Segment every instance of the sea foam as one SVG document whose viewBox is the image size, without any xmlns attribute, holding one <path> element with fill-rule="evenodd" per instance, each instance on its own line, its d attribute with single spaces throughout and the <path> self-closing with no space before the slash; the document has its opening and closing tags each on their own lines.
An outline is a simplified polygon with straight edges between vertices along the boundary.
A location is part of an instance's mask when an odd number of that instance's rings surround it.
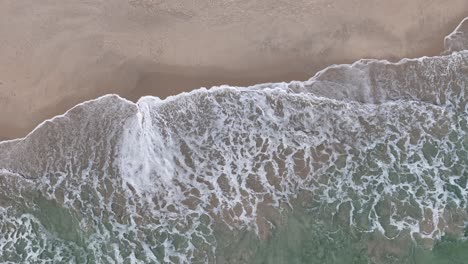
<svg viewBox="0 0 468 264">
<path fill-rule="evenodd" d="M 378 60 L 361 60 L 351 65 L 336 65 L 325 69 L 304 82 L 262 84 L 246 88 L 225 86 L 196 90 L 161 100 L 155 97 L 143 97 L 135 104 L 112 94 L 77 105 L 65 114 L 43 123 L 25 138 L 0 143 L 0 225 L 2 229 L 0 261 L 8 262 L 81 262 L 85 259 L 91 262 L 215 262 L 217 242 L 216 227 L 221 225 L 229 230 L 247 229 L 264 239 L 274 224 L 268 217 L 269 209 L 293 209 L 297 201 L 307 204 L 312 216 L 327 219 L 345 215 L 342 225 L 360 232 L 379 232 L 390 240 L 407 235 L 415 241 L 440 239 L 446 233 L 462 236 L 466 221 L 468 148 L 467 65 L 468 52 L 463 51 L 465 20 L 446 40 L 447 52 L 443 56 L 404 59 L 396 63 Z M 27 242 L 23 251 L 17 249 L 23 240 Z M 65 234 L 60 226 L 66 226 L 73 231 Z M 50 220 L 49 214 L 60 216 Z"/>
</svg>

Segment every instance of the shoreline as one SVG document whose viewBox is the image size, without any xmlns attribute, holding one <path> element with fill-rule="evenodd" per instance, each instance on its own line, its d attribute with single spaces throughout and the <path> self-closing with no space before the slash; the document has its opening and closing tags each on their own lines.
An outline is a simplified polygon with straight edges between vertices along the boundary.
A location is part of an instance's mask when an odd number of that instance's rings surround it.
<svg viewBox="0 0 468 264">
<path fill-rule="evenodd" d="M 307 25 L 296 30 L 291 25 L 299 26 L 289 21 L 278 32 L 297 31 L 298 35 L 312 28 L 309 38 L 321 38 L 318 44 L 293 38 L 278 42 L 281 36 L 266 43 L 231 39 L 221 40 L 212 47 L 203 45 L 220 37 L 229 38 L 229 32 L 207 33 L 202 31 L 200 35 L 213 39 L 196 41 L 207 43 L 193 43 L 194 52 L 205 52 L 200 55 L 190 55 L 191 51 L 182 48 L 191 47 L 191 43 L 185 44 L 177 40 L 180 36 L 174 33 L 173 39 L 177 47 L 172 48 L 166 44 L 156 43 L 161 52 L 156 52 L 159 62 L 147 56 L 147 49 L 136 49 L 133 54 L 133 46 L 123 45 L 121 54 L 113 46 L 101 47 L 109 39 L 115 38 L 116 44 L 125 42 L 112 36 L 100 35 L 104 40 L 91 39 L 94 46 L 84 48 L 71 45 L 68 52 L 60 50 L 58 58 L 51 56 L 54 46 L 50 44 L 32 51 L 41 54 L 27 57 L 14 67 L 0 64 L 0 141 L 24 137 L 42 122 L 64 112 L 81 103 L 108 94 L 116 94 L 135 103 L 140 97 L 149 95 L 163 98 L 203 87 L 208 88 L 225 84 L 232 86 L 249 86 L 257 84 L 308 80 L 321 70 L 336 64 L 350 64 L 362 58 L 385 59 L 393 62 L 406 58 L 419 58 L 425 56 L 439 56 L 444 50 L 444 37 L 450 34 L 467 15 L 460 10 L 460 15 L 445 16 L 434 22 L 428 21 L 440 12 L 437 8 L 441 6 L 456 10 L 462 8 L 468 12 L 468 3 L 454 3 L 448 4 L 438 1 L 423 10 L 416 10 L 415 1 L 410 1 L 399 6 L 411 8 L 403 18 L 411 17 L 414 13 L 422 13 L 421 17 L 415 19 L 414 24 L 426 28 L 432 23 L 435 29 L 410 34 L 409 26 L 387 15 L 382 18 L 378 18 L 379 12 L 385 11 L 385 7 L 366 7 L 361 10 L 375 10 L 376 14 L 365 13 L 368 17 L 361 18 L 356 14 L 351 14 L 340 21 L 329 21 L 330 25 L 322 29 L 319 24 Z M 168 15 L 169 27 L 176 32 L 183 32 L 191 27 L 187 22 L 175 21 L 173 15 Z M 233 38 L 247 37 L 239 33 L 240 26 L 230 21 L 227 26 L 232 27 Z M 58 29 L 52 33 L 58 38 L 50 40 L 66 47 L 67 40 L 58 34 Z M 324 10 L 319 16 L 344 13 L 338 9 L 334 10 Z M 350 8 L 348 4 L 335 1 L 339 7 Z M 211 29 L 226 29 L 226 25 L 216 26 L 212 25 Z M 374 22 L 379 25 L 362 25 L 363 21 Z M 23 34 L 7 41 L 23 40 Z M 260 28 L 260 24 L 243 30 L 248 31 Z M 220 11 L 213 9 L 210 14 L 215 16 Z M 267 37 L 272 33 L 268 31 L 260 36 Z M 25 66 L 29 60 L 34 60 L 31 66 Z M 382 4 L 397 8 L 398 4 Z M 345 40 L 335 33 L 347 35 Z M 105 23 L 88 22 L 82 25 Z M 35 64 L 42 59 L 47 62 Z M 79 40 L 80 45 L 88 42 Z M 197 61 L 195 56 L 205 61 Z M 0 44 L 0 57 L 3 48 Z M 281 15 L 286 19 L 289 15 Z M 118 34 L 128 31 L 122 30 Z M 386 42 L 399 44 L 392 45 Z"/>
<path fill-rule="evenodd" d="M 320 72 L 337 65 L 351 65 L 356 62 L 363 59 L 378 60 L 385 60 L 394 63 L 408 59 L 418 59 L 424 57 L 430 57 L 439 56 L 443 49 L 438 53 L 416 57 L 394 58 L 362 58 L 349 62 L 337 62 L 316 70 L 311 75 L 303 72 L 283 73 L 278 73 L 274 70 L 272 75 L 267 73 L 258 77 L 239 74 L 238 78 L 227 76 L 229 74 L 220 74 L 210 75 L 204 72 L 199 76 L 194 68 L 195 72 L 189 70 L 190 74 L 186 74 L 178 72 L 151 72 L 146 74 L 139 83 L 138 88 L 118 95 L 125 99 L 136 103 L 141 97 L 148 96 L 154 96 L 164 100 L 165 98 L 187 92 L 203 88 L 209 89 L 215 86 L 226 85 L 237 87 L 246 87 L 266 83 L 276 83 L 283 82 L 288 83 L 292 81 L 306 81 Z M 48 117 L 31 127 L 7 127 L 2 125 L 0 133 L 0 142 L 23 139 L 44 122 L 64 114 L 69 110 L 79 105 L 106 95 L 110 95 L 113 93 L 100 93 L 97 90 L 94 96 L 90 96 L 63 98 L 58 104 L 40 109 L 41 113 Z M 156 78 L 164 83 L 170 83 L 175 90 L 162 89 L 159 94 L 151 94 L 153 87 L 147 86 Z M 185 89 L 193 83 L 197 83 L 202 84 L 192 89 Z M 65 109 L 58 113 L 57 109 Z M 178 67 L 166 67 L 172 69 Z"/>
</svg>

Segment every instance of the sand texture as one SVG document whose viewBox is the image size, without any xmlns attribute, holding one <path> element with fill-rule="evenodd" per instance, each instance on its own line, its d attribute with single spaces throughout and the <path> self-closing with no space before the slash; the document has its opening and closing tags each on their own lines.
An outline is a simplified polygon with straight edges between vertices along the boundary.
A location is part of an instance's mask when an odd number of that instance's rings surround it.
<svg viewBox="0 0 468 264">
<path fill-rule="evenodd" d="M 394 60 L 399 58 L 438 54 L 443 51 L 443 39 L 468 13 L 468 0 L 393 0 L 301 0 L 293 1 L 199 0 L 195 1 L 177 0 L 168 1 L 156 0 L 73 1 L 53 0 L 2 0 L 0 4 L 0 139 L 22 137 L 43 120 L 62 113 L 78 103 L 104 94 L 115 93 L 134 101 L 144 94 L 164 97 L 200 87 L 226 84 L 243 86 L 258 83 L 309 79 L 318 70 L 334 63 L 347 63 L 362 58 L 384 58 Z"/>
</svg>

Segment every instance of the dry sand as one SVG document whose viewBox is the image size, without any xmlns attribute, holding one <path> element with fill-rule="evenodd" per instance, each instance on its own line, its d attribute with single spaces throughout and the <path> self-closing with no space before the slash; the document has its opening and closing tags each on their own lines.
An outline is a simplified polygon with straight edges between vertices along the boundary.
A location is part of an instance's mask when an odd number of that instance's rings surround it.
<svg viewBox="0 0 468 264">
<path fill-rule="evenodd" d="M 439 54 L 442 50 L 444 36 L 451 32 L 468 12 L 468 0 L 298 0 L 278 1 L 256 0 L 69 0 L 1 0 L 0 5 L 0 139 L 24 136 L 34 127 L 45 119 L 62 113 L 77 103 L 108 93 L 117 93 L 124 97 L 134 100 L 143 95 L 154 95 L 164 97 L 200 87 L 227 84 L 244 86 L 257 83 L 308 79 L 318 70 L 330 64 L 351 62 L 358 59 L 371 57 L 392 59 Z"/>
</svg>

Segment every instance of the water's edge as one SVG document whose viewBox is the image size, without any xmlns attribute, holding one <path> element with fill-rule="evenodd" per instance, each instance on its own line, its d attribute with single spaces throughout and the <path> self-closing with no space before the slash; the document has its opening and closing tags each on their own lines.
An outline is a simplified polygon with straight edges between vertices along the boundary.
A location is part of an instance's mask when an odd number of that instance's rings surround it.
<svg viewBox="0 0 468 264">
<path fill-rule="evenodd" d="M 441 56 L 404 59 L 394 63 L 383 60 L 360 60 L 352 64 L 329 66 L 305 82 L 259 84 L 249 87 L 220 86 L 209 89 L 202 88 L 163 99 L 146 95 L 134 103 L 116 95 L 106 95 L 77 105 L 63 114 L 43 122 L 24 138 L 0 142 L 0 262 L 40 262 L 110 263 L 114 262 L 247 263 L 263 262 L 360 263 L 439 263 L 446 244 L 462 247 L 468 238 L 468 53 L 468 18 L 444 39 L 446 51 Z M 461 250 L 457 257 L 465 257 Z"/>
</svg>

